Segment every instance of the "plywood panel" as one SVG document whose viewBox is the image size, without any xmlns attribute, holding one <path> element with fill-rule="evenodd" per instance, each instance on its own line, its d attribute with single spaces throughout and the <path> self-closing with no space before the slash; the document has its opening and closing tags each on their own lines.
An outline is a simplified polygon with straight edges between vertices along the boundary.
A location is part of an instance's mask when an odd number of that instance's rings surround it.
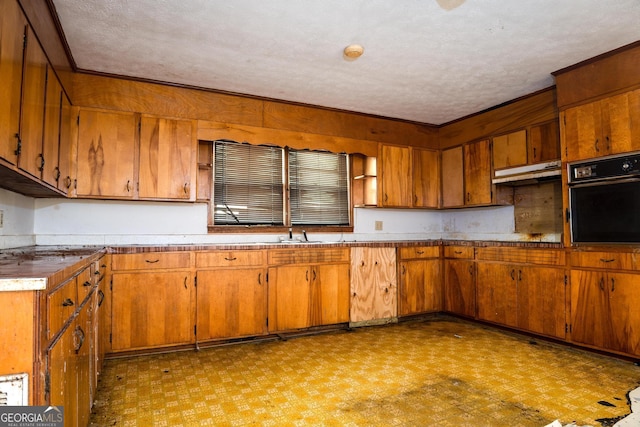
<svg viewBox="0 0 640 427">
<path fill-rule="evenodd" d="M 351 297 L 350 320 L 353 324 L 365 322 L 380 323 L 394 319 L 397 315 L 397 284 L 395 248 L 351 248 Z"/>
</svg>

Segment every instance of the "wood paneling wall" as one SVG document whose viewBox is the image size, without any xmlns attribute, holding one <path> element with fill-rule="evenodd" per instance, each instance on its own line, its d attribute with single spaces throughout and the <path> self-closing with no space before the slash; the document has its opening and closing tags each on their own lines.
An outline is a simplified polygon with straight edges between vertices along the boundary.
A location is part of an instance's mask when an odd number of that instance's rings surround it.
<svg viewBox="0 0 640 427">
<path fill-rule="evenodd" d="M 352 139 L 420 146 L 430 148 L 438 148 L 438 127 L 326 109 L 202 90 L 81 73 L 74 74 L 73 104 L 78 106 L 138 112 L 170 117 L 193 119 L 237 125 L 258 127 Z"/>
<path fill-rule="evenodd" d="M 617 92 L 627 91 L 640 86 L 640 41 L 634 43 L 558 71 L 553 73 L 556 79 L 557 88 L 557 103 L 560 109 L 576 105 L 599 97 L 611 95 Z"/>
<path fill-rule="evenodd" d="M 485 111 L 440 127 L 440 148 L 442 149 L 520 129 L 527 126 L 552 120 L 558 118 L 558 111 L 556 105 L 556 91 L 553 87 L 519 99 L 502 106 Z"/>
</svg>

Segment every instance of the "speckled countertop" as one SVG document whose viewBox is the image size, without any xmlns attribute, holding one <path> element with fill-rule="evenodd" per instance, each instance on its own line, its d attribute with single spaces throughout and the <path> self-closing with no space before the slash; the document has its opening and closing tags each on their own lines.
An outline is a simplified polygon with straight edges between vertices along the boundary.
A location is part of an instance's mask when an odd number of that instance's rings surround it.
<svg viewBox="0 0 640 427">
<path fill-rule="evenodd" d="M 492 242 L 480 241 L 444 241 L 440 240 L 404 241 L 318 242 L 282 243 L 251 243 L 235 244 L 231 243 L 199 245 L 132 245 L 108 247 L 88 246 L 32 246 L 19 248 L 0 250 L 0 291 L 44 290 L 50 288 L 106 253 L 122 254 L 164 251 L 242 250 L 247 249 L 285 249 L 347 247 L 399 247 L 449 245 L 480 246 L 513 246 L 529 248 L 562 248 L 562 244 L 554 243 Z"/>
<path fill-rule="evenodd" d="M 84 246 L 80 247 L 68 246 L 30 246 L 19 248 L 0 250 L 0 291 L 6 291 L 41 290 L 49 288 L 58 281 L 71 275 L 76 271 L 106 253 L 106 247 L 92 247 Z"/>
</svg>

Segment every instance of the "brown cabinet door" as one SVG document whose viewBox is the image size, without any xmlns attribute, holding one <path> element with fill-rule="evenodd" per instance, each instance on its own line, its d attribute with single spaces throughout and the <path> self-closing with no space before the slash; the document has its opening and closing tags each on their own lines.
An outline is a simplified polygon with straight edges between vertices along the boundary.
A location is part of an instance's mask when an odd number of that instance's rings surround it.
<svg viewBox="0 0 640 427">
<path fill-rule="evenodd" d="M 532 164 L 542 162 L 560 159 L 559 125 L 557 120 L 556 120 L 531 127 L 529 133 L 528 156 L 528 163 Z M 494 163 L 494 167 L 497 168 Z M 493 148 L 495 149 L 495 144 Z"/>
<path fill-rule="evenodd" d="M 72 135 L 72 128 L 77 131 L 77 127 L 72 126 L 72 117 L 74 117 L 71 104 L 64 91 L 61 98 L 60 113 L 59 157 L 58 160 L 59 178 L 57 182 L 57 187 L 68 195 L 72 197 L 75 186 L 77 161 L 76 154 L 77 145 L 76 144 L 77 138 Z"/>
<path fill-rule="evenodd" d="M 410 149 L 407 147 L 402 147 L 383 145 L 381 147 L 381 171 L 378 177 L 378 181 L 381 187 L 381 205 L 387 207 L 411 207 L 411 174 Z"/>
<path fill-rule="evenodd" d="M 273 332 L 304 328 L 311 326 L 309 310 L 310 302 L 310 286 L 313 276 L 312 268 L 307 265 L 287 265 L 269 268 L 269 331 Z"/>
<path fill-rule="evenodd" d="M 473 261 L 465 260 L 452 260 L 448 259 L 444 261 L 445 293 L 446 310 L 450 312 L 469 317 L 475 317 L 476 313 L 476 296 L 475 273 L 475 265 Z"/>
<path fill-rule="evenodd" d="M 47 80 L 45 102 L 43 143 L 43 161 L 42 180 L 54 187 L 58 188 L 58 183 L 61 173 L 59 167 L 60 145 L 61 104 L 63 94 L 61 86 L 51 67 L 47 67 Z"/>
<path fill-rule="evenodd" d="M 404 261 L 400 263 L 400 274 L 398 292 L 398 315 L 402 316 L 434 311 L 441 311 L 443 306 L 442 301 L 442 290 L 440 270 L 440 260 L 420 260 Z"/>
<path fill-rule="evenodd" d="M 491 147 L 489 139 L 469 144 L 464 146 L 464 171 L 465 205 L 490 205 L 492 201 L 491 164 Z"/>
<path fill-rule="evenodd" d="M 312 326 L 337 324 L 349 321 L 349 264 L 346 263 L 342 264 L 327 264 L 317 265 L 313 267 L 312 276 L 312 280 L 310 291 L 310 322 Z"/>
<path fill-rule="evenodd" d="M 441 154 L 442 158 L 442 207 L 458 207 L 464 205 L 464 177 L 463 148 L 460 146 L 454 148 L 443 150 Z"/>
<path fill-rule="evenodd" d="M 194 338 L 193 330 L 194 322 L 192 306 L 192 294 L 193 284 L 192 273 L 185 271 L 166 271 L 149 273 L 117 273 L 112 275 L 112 351 L 120 351 L 192 343 Z"/>
<path fill-rule="evenodd" d="M 486 263 L 480 262 L 477 266 L 477 310 L 479 319 L 515 327 L 517 326 L 517 268 L 508 264 L 502 264 Z"/>
<path fill-rule="evenodd" d="M 568 109 L 561 113 L 561 119 L 564 125 L 564 135 L 567 161 L 572 161 L 592 158 L 598 156 L 602 142 L 601 114 L 599 101 L 586 104 Z"/>
<path fill-rule="evenodd" d="M 497 136 L 493 138 L 493 161 L 495 169 L 499 169 L 518 166 L 522 166 L 527 164 L 527 135 L 525 130 L 521 130 L 513 133 Z"/>
<path fill-rule="evenodd" d="M 437 151 L 420 149 L 413 149 L 413 170 L 412 168 L 413 177 L 412 181 L 413 187 L 413 207 L 419 207 L 437 208 L 439 206 L 440 192 L 440 177 L 439 156 Z"/>
<path fill-rule="evenodd" d="M 527 331 L 564 339 L 566 322 L 565 313 L 565 293 L 564 270 L 556 268 L 517 266 L 518 288 L 517 297 L 518 327 Z"/>
<path fill-rule="evenodd" d="M 43 133 L 45 98 L 47 63 L 46 57 L 32 31 L 28 27 L 24 69 L 24 74 L 20 132 L 21 140 L 21 149 L 18 160 L 19 168 L 40 179 L 44 166 L 43 147 Z"/>
<path fill-rule="evenodd" d="M 351 248 L 351 284 L 350 293 L 351 297 L 350 312 L 350 321 L 356 323 L 383 323 L 397 317 L 397 285 L 395 248 L 358 248 Z"/>
<path fill-rule="evenodd" d="M 640 129 L 637 127 L 640 126 L 640 90 L 637 90 L 606 98 L 600 101 L 602 122 L 603 139 L 604 145 L 600 143 L 600 150 L 602 155 L 623 153 L 632 151 L 640 148 Z"/>
<path fill-rule="evenodd" d="M 196 141 L 192 132 L 192 122 L 187 120 L 175 120 L 145 116 L 141 117 L 140 138 L 139 198 L 179 199 L 193 200 L 195 196 L 192 183 L 192 172 L 195 166 Z"/>
<path fill-rule="evenodd" d="M 571 270 L 571 312 L 572 326 L 571 339 L 575 342 L 594 346 L 602 349 L 618 351 L 634 355 L 640 355 L 640 333 L 634 326 L 640 324 L 640 304 L 638 290 L 640 276 L 634 274 L 614 273 L 580 270 Z"/>
<path fill-rule="evenodd" d="M 196 319 L 197 341 L 203 341 L 215 339 L 262 335 L 267 332 L 267 294 L 266 271 L 261 268 L 248 268 L 246 269 L 232 269 L 202 270 L 197 273 Z"/>
<path fill-rule="evenodd" d="M 13 164 L 17 163 L 18 136 L 20 131 L 20 114 L 24 39 L 27 23 L 21 11 L 17 1 L 1 1 L 0 6 L 0 83 L 0 133 L 0 157 Z"/>
<path fill-rule="evenodd" d="M 64 407 L 64 414 L 65 426 L 74 427 L 79 425 L 77 422 L 78 414 L 77 371 L 77 360 L 75 351 L 76 331 L 74 321 L 47 351 L 47 358 L 49 377 L 49 385 L 50 389 L 49 393 L 48 404 L 54 406 L 60 406 Z"/>
<path fill-rule="evenodd" d="M 88 196 L 124 198 L 133 198 L 136 184 L 134 180 L 134 159 L 136 135 L 136 116 L 132 113 L 108 112 L 82 109 L 79 113 L 78 148 L 77 153 L 77 196 Z"/>
</svg>

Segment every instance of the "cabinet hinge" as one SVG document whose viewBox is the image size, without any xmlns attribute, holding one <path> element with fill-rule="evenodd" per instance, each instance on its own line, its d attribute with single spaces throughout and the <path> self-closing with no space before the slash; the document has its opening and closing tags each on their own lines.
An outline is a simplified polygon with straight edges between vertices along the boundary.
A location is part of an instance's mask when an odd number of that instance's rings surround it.
<svg viewBox="0 0 640 427">
<path fill-rule="evenodd" d="M 110 281 L 110 289 L 112 292 L 113 286 L 113 279 L 111 276 Z"/>
<path fill-rule="evenodd" d="M 266 283 L 270 282 L 269 281 L 269 276 L 268 271 L 265 277 L 266 279 Z"/>
<path fill-rule="evenodd" d="M 566 208 L 565 212 L 566 222 L 569 223 L 570 217 L 570 213 L 569 208 Z"/>
<path fill-rule="evenodd" d="M 266 325 L 268 329 L 269 323 L 269 319 L 270 318 L 266 317 Z"/>
<path fill-rule="evenodd" d="M 565 324 L 565 333 L 569 333 L 572 332 L 572 325 L 568 324 Z"/>
<path fill-rule="evenodd" d="M 80 117 L 78 113 L 77 120 L 76 119 L 77 122 L 78 127 L 80 122 Z"/>
<path fill-rule="evenodd" d="M 27 42 L 27 29 L 25 26 L 25 29 L 23 33 L 23 52 L 26 48 Z"/>
<path fill-rule="evenodd" d="M 109 343 L 112 343 L 112 333 L 110 333 L 109 338 Z"/>
<path fill-rule="evenodd" d="M 47 397 L 50 392 L 50 386 L 51 388 L 50 381 L 50 373 L 47 369 L 47 372 L 45 373 L 44 384 L 44 392 Z"/>
<path fill-rule="evenodd" d="M 567 285 L 568 283 L 568 277 L 565 273 L 564 278 L 564 284 Z"/>
<path fill-rule="evenodd" d="M 197 325 L 194 325 L 194 336 L 197 336 Z"/>
<path fill-rule="evenodd" d="M 194 286 L 197 287 L 197 274 L 194 278 Z"/>
</svg>

